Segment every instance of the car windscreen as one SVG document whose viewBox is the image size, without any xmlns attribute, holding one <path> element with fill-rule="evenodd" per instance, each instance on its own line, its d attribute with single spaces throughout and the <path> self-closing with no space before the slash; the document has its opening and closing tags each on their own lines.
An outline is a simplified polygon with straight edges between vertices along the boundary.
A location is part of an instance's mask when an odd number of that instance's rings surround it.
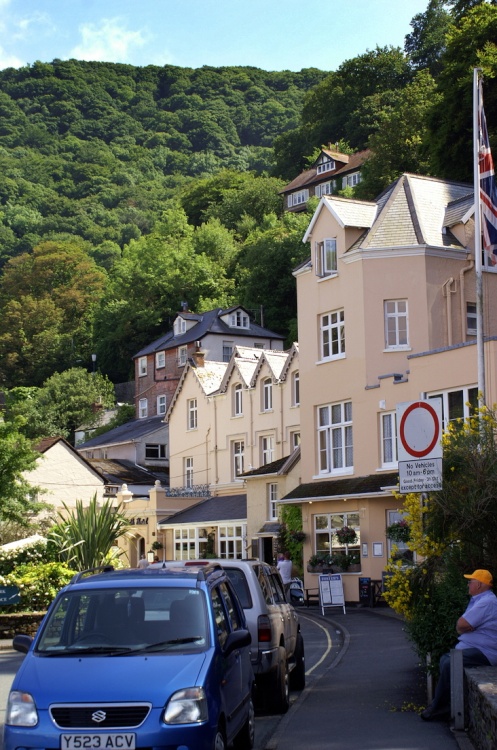
<svg viewBox="0 0 497 750">
<path fill-rule="evenodd" d="M 36 647 L 36 652 L 46 654 L 69 654 L 85 652 L 92 653 L 158 650 L 166 652 L 202 650 L 208 645 L 209 633 L 205 596 L 201 590 L 185 587 L 153 587 L 121 588 L 117 587 L 112 589 L 94 589 L 83 591 L 69 591 L 60 596 L 43 627 L 41 635 Z"/>
<path fill-rule="evenodd" d="M 223 566 L 229 578 L 232 583 L 241 604 L 244 609 L 248 609 L 252 608 L 253 604 L 250 591 L 244 571 L 236 568 L 231 568 L 223 564 Z"/>
</svg>

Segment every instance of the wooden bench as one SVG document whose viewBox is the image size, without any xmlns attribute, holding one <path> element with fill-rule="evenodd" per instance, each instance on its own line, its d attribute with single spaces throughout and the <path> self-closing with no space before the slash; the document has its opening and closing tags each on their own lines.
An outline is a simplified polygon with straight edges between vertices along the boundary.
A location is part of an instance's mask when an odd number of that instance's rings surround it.
<svg viewBox="0 0 497 750">
<path fill-rule="evenodd" d="M 305 588 L 305 604 L 308 608 L 310 604 L 315 601 L 319 606 L 319 588 Z"/>
</svg>

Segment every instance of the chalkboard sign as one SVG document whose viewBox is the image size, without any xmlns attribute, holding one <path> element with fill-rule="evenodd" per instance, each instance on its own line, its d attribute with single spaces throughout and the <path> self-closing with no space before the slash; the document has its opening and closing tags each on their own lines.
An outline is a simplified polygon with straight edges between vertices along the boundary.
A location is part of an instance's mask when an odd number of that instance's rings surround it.
<svg viewBox="0 0 497 750">
<path fill-rule="evenodd" d="M 323 616 L 325 613 L 325 608 L 329 607 L 342 606 L 344 614 L 346 613 L 342 577 L 340 574 L 319 574 L 319 584 L 320 604 Z"/>
<path fill-rule="evenodd" d="M 370 577 L 359 577 L 359 601 L 366 603 L 371 606 L 372 600 L 372 586 Z"/>
<path fill-rule="evenodd" d="M 19 588 L 16 586 L 5 586 L 0 588 L 0 606 L 4 606 L 13 605 L 19 603 L 20 599 Z"/>
</svg>

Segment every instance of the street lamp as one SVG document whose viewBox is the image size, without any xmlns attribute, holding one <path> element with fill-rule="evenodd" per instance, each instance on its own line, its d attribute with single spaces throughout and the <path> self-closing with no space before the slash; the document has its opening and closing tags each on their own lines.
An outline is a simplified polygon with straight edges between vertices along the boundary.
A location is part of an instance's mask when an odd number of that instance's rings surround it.
<svg viewBox="0 0 497 750">
<path fill-rule="evenodd" d="M 95 374 L 96 370 L 96 361 L 97 357 L 96 353 L 92 353 L 91 355 L 93 370 L 93 374 Z"/>
</svg>

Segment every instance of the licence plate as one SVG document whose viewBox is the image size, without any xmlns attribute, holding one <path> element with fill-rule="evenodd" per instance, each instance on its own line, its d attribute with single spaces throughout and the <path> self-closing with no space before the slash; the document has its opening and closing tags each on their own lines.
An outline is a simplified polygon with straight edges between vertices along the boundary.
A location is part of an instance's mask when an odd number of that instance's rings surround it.
<svg viewBox="0 0 497 750">
<path fill-rule="evenodd" d="M 93 733 L 87 734 L 79 733 L 77 734 L 61 734 L 61 750 L 135 750 L 135 733 Z"/>
</svg>

